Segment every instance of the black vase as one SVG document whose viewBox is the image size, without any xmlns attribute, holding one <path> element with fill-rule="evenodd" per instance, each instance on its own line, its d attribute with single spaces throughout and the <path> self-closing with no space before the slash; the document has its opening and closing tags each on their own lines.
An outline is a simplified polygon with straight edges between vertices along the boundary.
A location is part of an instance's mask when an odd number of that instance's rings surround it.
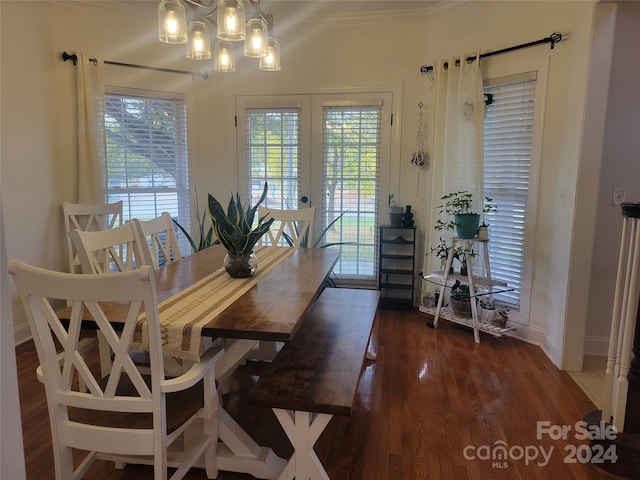
<svg viewBox="0 0 640 480">
<path fill-rule="evenodd" d="M 405 227 L 411 227 L 414 225 L 413 214 L 411 211 L 411 205 L 408 205 L 405 207 L 405 211 L 402 218 L 402 226 Z"/>
</svg>

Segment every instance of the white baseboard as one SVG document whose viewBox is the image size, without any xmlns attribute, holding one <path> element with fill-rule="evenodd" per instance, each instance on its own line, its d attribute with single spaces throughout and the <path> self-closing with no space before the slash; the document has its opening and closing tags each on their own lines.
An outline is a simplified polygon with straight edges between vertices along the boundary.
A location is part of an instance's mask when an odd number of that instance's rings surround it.
<svg viewBox="0 0 640 480">
<path fill-rule="evenodd" d="M 27 323 L 24 323 L 14 328 L 14 333 L 15 345 L 17 346 L 28 341 L 32 339 L 31 331 Z"/>
<path fill-rule="evenodd" d="M 585 339 L 585 347 L 584 352 L 586 355 L 590 355 L 607 356 L 608 352 L 609 341 L 609 337 L 591 337 L 587 336 Z"/>
</svg>

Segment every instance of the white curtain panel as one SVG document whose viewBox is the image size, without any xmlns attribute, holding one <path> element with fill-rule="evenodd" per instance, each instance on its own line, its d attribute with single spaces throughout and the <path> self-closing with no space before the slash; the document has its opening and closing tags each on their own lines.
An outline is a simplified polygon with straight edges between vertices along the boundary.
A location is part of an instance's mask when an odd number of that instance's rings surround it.
<svg viewBox="0 0 640 480">
<path fill-rule="evenodd" d="M 425 236 L 425 255 L 423 266 L 425 272 L 436 270 L 440 267 L 440 260 L 430 252 L 431 247 L 437 246 L 441 237 L 448 243 L 453 232 L 434 231 L 433 226 L 438 218 L 438 206 L 442 204 L 441 195 L 464 190 L 471 192 L 474 200 L 473 211 L 480 213 L 483 202 L 483 144 L 484 94 L 479 61 L 466 62 L 466 58 L 473 56 L 479 57 L 479 53 L 471 53 L 440 60 L 435 67 L 435 100 L 433 138 L 431 208 L 426 223 L 429 227 Z M 461 61 L 456 65 L 457 59 Z"/>
<path fill-rule="evenodd" d="M 98 60 L 91 61 L 87 55 L 79 52 L 77 71 L 78 105 L 78 203 L 100 204 L 106 202 L 105 191 L 106 167 L 106 147 L 104 133 L 104 109 L 105 101 L 102 68 L 102 61 Z"/>
<path fill-rule="evenodd" d="M 435 90 L 436 98 L 436 122 L 434 143 L 440 158 L 435 160 L 441 162 L 442 188 L 440 195 L 461 190 L 468 190 L 473 194 L 474 204 L 474 211 L 479 212 L 483 203 L 483 141 L 484 95 L 479 61 L 466 62 L 465 59 L 476 54 L 467 54 L 437 62 Z M 446 61 L 448 68 L 443 67 Z M 460 59 L 459 65 L 455 64 Z"/>
</svg>

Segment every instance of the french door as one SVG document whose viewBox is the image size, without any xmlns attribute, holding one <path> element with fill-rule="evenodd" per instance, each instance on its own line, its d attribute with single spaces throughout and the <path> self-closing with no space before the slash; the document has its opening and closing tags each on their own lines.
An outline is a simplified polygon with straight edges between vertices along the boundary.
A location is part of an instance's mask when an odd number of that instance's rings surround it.
<svg viewBox="0 0 640 480">
<path fill-rule="evenodd" d="M 388 201 L 391 131 L 392 93 L 367 94 L 289 95 L 267 96 L 239 96 L 236 103 L 238 123 L 238 189 L 255 202 L 259 197 L 266 181 L 270 187 L 265 205 L 272 208 L 293 209 L 316 206 L 315 238 L 309 241 L 310 245 L 341 249 L 341 257 L 334 271 L 339 283 L 354 285 L 374 285 L 377 279 L 376 252 L 376 230 Z"/>
</svg>

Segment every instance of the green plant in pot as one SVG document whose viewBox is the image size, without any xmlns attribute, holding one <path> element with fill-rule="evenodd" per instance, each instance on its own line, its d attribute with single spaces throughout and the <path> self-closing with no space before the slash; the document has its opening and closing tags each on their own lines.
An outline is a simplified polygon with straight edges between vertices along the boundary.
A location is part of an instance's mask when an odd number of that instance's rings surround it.
<svg viewBox="0 0 640 480">
<path fill-rule="evenodd" d="M 507 322 L 508 322 L 509 316 L 509 308 L 505 307 L 502 307 L 498 309 L 498 313 L 496 317 L 494 318 L 494 322 L 501 327 L 505 327 Z"/>
<path fill-rule="evenodd" d="M 430 252 L 440 259 L 440 264 L 441 268 L 445 268 L 448 257 L 449 251 L 453 250 L 452 260 L 456 260 L 461 264 L 460 273 L 463 275 L 467 275 L 466 266 L 466 258 L 475 256 L 473 249 L 468 249 L 463 245 L 457 244 L 449 246 L 441 236 L 438 245 L 434 247 L 430 247 Z M 453 261 L 449 269 L 449 274 L 454 274 L 454 264 Z"/>
<path fill-rule="evenodd" d="M 434 228 L 437 230 L 455 230 L 457 237 L 467 239 L 474 238 L 478 230 L 481 217 L 479 213 L 472 211 L 473 205 L 473 194 L 466 190 L 450 193 L 442 196 L 441 199 L 445 202 L 438 206 L 440 217 L 444 216 L 449 218 L 439 218 L 436 222 Z M 495 212 L 497 208 L 490 197 L 485 197 L 485 201 L 482 209 L 482 213 Z"/>
<path fill-rule="evenodd" d="M 469 286 L 466 284 L 462 284 L 458 279 L 451 288 L 450 301 L 452 309 L 457 315 L 465 317 L 471 316 L 471 296 Z"/>
<path fill-rule="evenodd" d="M 479 309 L 479 320 L 486 323 L 492 323 L 496 316 L 496 305 L 494 299 L 490 297 L 485 297 L 480 299 L 478 303 Z"/>
<path fill-rule="evenodd" d="M 228 250 L 224 262 L 225 269 L 230 276 L 237 278 L 245 278 L 254 274 L 257 268 L 257 259 L 253 252 L 255 245 L 269 229 L 274 219 L 265 220 L 259 217 L 257 226 L 252 228 L 258 206 L 266 199 L 268 186 L 266 181 L 263 192 L 258 202 L 253 206 L 249 205 L 244 209 L 239 194 L 230 198 L 226 212 L 218 201 L 210 193 L 208 197 L 209 212 L 212 220 L 213 228 L 220 242 Z"/>
<path fill-rule="evenodd" d="M 398 206 L 393 199 L 394 195 L 390 193 L 389 198 L 389 222 L 390 226 L 395 227 L 401 227 L 404 209 L 402 206 Z"/>
</svg>

